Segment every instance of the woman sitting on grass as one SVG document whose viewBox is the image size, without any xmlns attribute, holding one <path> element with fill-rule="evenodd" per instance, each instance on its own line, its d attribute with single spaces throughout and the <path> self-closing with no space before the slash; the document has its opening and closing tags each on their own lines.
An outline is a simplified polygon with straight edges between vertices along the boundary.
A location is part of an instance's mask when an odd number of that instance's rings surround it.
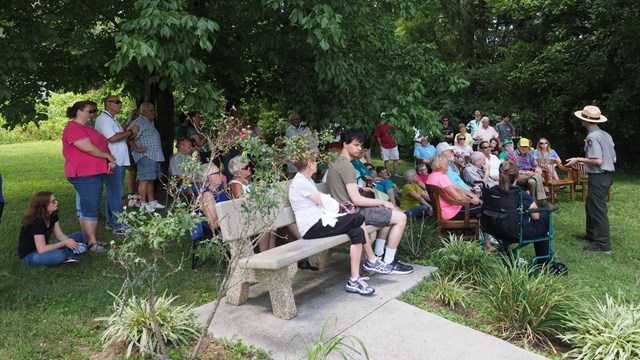
<svg viewBox="0 0 640 360">
<path fill-rule="evenodd" d="M 351 243 L 349 252 L 350 258 L 350 277 L 346 285 L 346 291 L 363 295 L 372 294 L 375 290 L 365 282 L 368 278 L 360 276 L 359 270 L 363 246 L 367 257 L 364 266 L 366 270 L 381 273 L 390 273 L 394 266 L 385 264 L 374 255 L 364 223 L 365 217 L 357 213 L 349 214 L 338 214 L 338 203 L 331 197 L 318 191 L 312 177 L 317 170 L 316 153 L 311 151 L 297 155 L 294 155 L 293 163 L 298 170 L 291 183 L 289 190 L 289 199 L 299 229 L 303 239 L 314 239 L 346 234 L 350 237 Z"/>
<path fill-rule="evenodd" d="M 80 231 L 66 236 L 60 228 L 58 213 L 58 202 L 52 192 L 39 192 L 32 197 L 26 212 L 22 220 L 22 225 L 19 236 L 18 254 L 23 264 L 29 266 L 56 265 L 67 263 L 76 263 L 83 257 L 79 254 L 74 254 L 74 250 L 81 251 L 81 243 L 86 243 L 83 235 Z M 57 240 L 49 242 L 49 237 L 53 231 Z"/>
</svg>

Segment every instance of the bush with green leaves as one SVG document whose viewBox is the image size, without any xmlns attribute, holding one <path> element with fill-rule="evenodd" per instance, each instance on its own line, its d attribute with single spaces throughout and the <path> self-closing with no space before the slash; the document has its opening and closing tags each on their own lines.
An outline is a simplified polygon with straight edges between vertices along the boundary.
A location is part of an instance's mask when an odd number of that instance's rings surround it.
<svg viewBox="0 0 640 360">
<path fill-rule="evenodd" d="M 451 275 L 447 276 L 443 276 L 436 272 L 432 277 L 432 287 L 430 291 L 430 295 L 433 300 L 440 302 L 447 306 L 451 309 L 454 310 L 456 306 L 460 306 L 466 309 L 466 300 L 470 290 L 464 279 L 464 275 L 459 275 L 455 276 Z"/>
<path fill-rule="evenodd" d="M 570 288 L 570 283 L 568 279 L 550 274 L 546 268 L 536 270 L 526 266 L 518 266 L 511 262 L 493 264 L 481 279 L 481 283 L 477 290 L 484 300 L 485 305 L 482 310 L 491 323 L 493 327 L 498 329 L 502 336 L 510 339 L 515 338 L 527 345 L 535 343 L 554 350 L 549 338 L 559 335 L 568 328 L 564 316 L 568 314 L 577 314 L 577 300 Z"/>
<path fill-rule="evenodd" d="M 412 260 L 415 260 L 423 258 L 430 252 L 440 247 L 441 243 L 439 239 L 436 235 L 436 230 L 433 222 L 425 219 L 420 219 L 416 220 L 409 216 L 408 222 L 398 249 L 402 255 Z"/>
<path fill-rule="evenodd" d="M 451 233 L 448 238 L 441 239 L 443 247 L 432 254 L 431 260 L 436 267 L 445 275 L 451 275 L 455 276 L 460 275 L 465 276 L 465 279 L 475 284 L 485 271 L 488 265 L 495 261 L 482 251 L 478 243 L 464 240 L 462 236 L 458 237 Z"/>
<path fill-rule="evenodd" d="M 173 305 L 174 300 L 178 297 L 167 297 L 166 293 L 161 296 L 156 296 L 153 300 L 153 310 L 150 305 L 149 299 L 132 295 L 125 300 L 113 294 L 114 298 L 114 313 L 110 316 L 95 319 L 106 323 L 106 328 L 101 339 L 105 348 L 114 343 L 121 342 L 127 345 L 126 357 L 130 357 L 134 350 L 144 354 L 155 354 L 158 343 L 158 332 L 165 344 L 171 344 L 175 348 L 186 344 L 199 336 L 200 329 L 191 305 Z M 154 328 L 153 321 L 155 315 L 158 326 L 157 332 Z"/>
<path fill-rule="evenodd" d="M 583 316 L 567 316 L 567 326 L 572 329 L 559 337 L 572 345 L 573 349 L 566 354 L 567 357 L 573 357 L 587 360 L 640 359 L 640 305 L 632 303 L 625 303 L 619 298 L 615 299 L 607 294 L 604 303 L 596 299 L 586 308 Z"/>
</svg>

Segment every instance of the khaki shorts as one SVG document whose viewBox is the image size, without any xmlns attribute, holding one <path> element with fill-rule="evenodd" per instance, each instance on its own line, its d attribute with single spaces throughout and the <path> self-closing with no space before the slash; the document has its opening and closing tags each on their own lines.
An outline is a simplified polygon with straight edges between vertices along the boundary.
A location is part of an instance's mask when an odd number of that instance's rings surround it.
<svg viewBox="0 0 640 360">
<path fill-rule="evenodd" d="M 381 157 L 383 161 L 394 160 L 399 160 L 399 151 L 397 145 L 396 147 L 389 149 L 387 149 L 383 147 L 381 147 Z"/>
<path fill-rule="evenodd" d="M 359 208 L 358 212 L 365 217 L 365 224 L 380 227 L 386 227 L 390 225 L 392 214 L 392 210 L 387 208 L 381 207 L 367 207 L 363 208 Z"/>
</svg>

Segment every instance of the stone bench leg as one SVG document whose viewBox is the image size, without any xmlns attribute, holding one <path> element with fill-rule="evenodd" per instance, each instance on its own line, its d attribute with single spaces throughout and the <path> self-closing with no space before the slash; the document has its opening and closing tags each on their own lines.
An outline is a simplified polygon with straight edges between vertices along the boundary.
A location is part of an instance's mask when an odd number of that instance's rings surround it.
<svg viewBox="0 0 640 360">
<path fill-rule="evenodd" d="M 250 284 L 247 280 L 245 273 L 245 269 L 240 268 L 236 267 L 230 275 L 228 283 L 228 288 L 226 296 L 227 300 L 226 299 L 227 303 L 234 305 L 240 305 L 244 303 L 248 300 L 248 293 Z"/>
<path fill-rule="evenodd" d="M 292 280 L 297 270 L 297 262 L 286 267 L 275 270 L 256 270 L 256 274 L 260 282 L 264 283 L 268 289 L 271 301 L 274 316 L 282 319 L 289 320 L 297 315 L 297 310 L 292 289 Z"/>
<path fill-rule="evenodd" d="M 315 255 L 315 264 L 319 269 L 323 269 L 329 267 L 331 258 L 331 250 L 325 250 Z"/>
</svg>

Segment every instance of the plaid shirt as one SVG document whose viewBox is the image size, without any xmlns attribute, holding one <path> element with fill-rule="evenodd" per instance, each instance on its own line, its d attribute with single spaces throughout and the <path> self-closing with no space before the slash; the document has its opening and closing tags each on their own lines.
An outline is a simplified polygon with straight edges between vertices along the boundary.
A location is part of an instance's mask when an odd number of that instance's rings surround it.
<svg viewBox="0 0 640 360">
<path fill-rule="evenodd" d="M 518 170 L 523 171 L 534 171 L 537 167 L 536 161 L 532 154 L 528 152 L 523 156 L 518 150 L 514 150 L 509 152 L 506 159 L 517 163 Z"/>
<path fill-rule="evenodd" d="M 160 134 L 149 119 L 141 115 L 130 124 L 128 128 L 132 127 L 135 125 L 139 125 L 140 129 L 135 139 L 135 142 L 138 147 L 145 147 L 149 150 L 144 153 L 140 153 L 134 150 L 132 152 L 133 159 L 137 163 L 142 157 L 146 156 L 150 159 L 156 161 L 161 162 L 165 160 L 162 152 Z"/>
</svg>

